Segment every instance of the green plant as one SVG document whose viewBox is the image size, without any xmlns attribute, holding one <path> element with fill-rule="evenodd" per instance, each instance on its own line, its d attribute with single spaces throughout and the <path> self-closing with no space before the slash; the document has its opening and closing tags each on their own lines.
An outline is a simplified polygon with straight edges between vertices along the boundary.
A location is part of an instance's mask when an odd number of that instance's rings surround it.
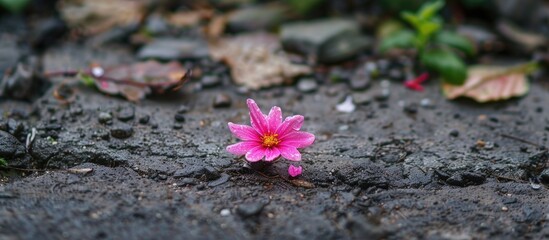
<svg viewBox="0 0 549 240">
<path fill-rule="evenodd" d="M 9 165 L 8 164 L 7 161 L 3 158 L 0 157 L 0 167 L 4 167 Z"/>
<path fill-rule="evenodd" d="M 14 13 L 18 13 L 20 12 L 28 5 L 29 1 L 30 0 L 0 0 L 0 6 L 4 7 L 6 9 L 10 12 Z"/>
<path fill-rule="evenodd" d="M 416 13 L 406 12 L 401 13 L 401 17 L 414 29 L 400 29 L 390 34 L 381 41 L 380 48 L 380 52 L 385 52 L 391 49 L 398 48 L 416 48 L 419 61 L 428 69 L 441 75 L 444 81 L 455 85 L 459 85 L 463 84 L 467 76 L 467 68 L 461 57 L 456 53 L 460 52 L 464 55 L 471 56 L 475 54 L 475 50 L 471 42 L 466 38 L 461 36 L 454 32 L 442 29 L 443 25 L 443 19 L 436 14 L 444 7 L 444 1 L 437 1 L 425 3 Z"/>
</svg>

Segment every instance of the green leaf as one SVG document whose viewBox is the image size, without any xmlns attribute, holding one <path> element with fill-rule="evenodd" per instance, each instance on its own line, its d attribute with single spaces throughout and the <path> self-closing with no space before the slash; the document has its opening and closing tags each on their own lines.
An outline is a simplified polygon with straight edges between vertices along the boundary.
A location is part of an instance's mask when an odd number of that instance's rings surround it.
<svg viewBox="0 0 549 240">
<path fill-rule="evenodd" d="M 437 32 L 441 27 L 441 24 L 437 22 L 425 22 L 420 25 L 418 30 L 419 30 L 420 33 L 427 38 L 428 38 L 433 34 Z"/>
<path fill-rule="evenodd" d="M 7 161 L 3 158 L 0 157 L 0 167 L 8 166 L 8 165 Z"/>
<path fill-rule="evenodd" d="M 29 2 L 29 0 L 0 0 L 0 6 L 1 6 L 8 10 L 9 12 L 14 13 L 18 13 L 20 12 L 26 7 Z"/>
<path fill-rule="evenodd" d="M 423 65 L 429 69 L 434 71 L 441 75 L 444 81 L 451 84 L 458 85 L 462 85 L 466 79 L 467 75 L 467 67 L 463 62 L 456 54 L 449 50 L 445 49 L 429 49 L 422 53 L 420 57 L 420 60 Z"/>
<path fill-rule="evenodd" d="M 456 33 L 448 31 L 441 31 L 435 36 L 434 41 L 439 44 L 445 45 L 447 46 L 463 52 L 464 53 L 469 56 L 473 56 L 476 52 L 474 47 L 471 41 L 465 37 L 462 36 Z"/>
<path fill-rule="evenodd" d="M 413 32 L 409 30 L 401 30 L 399 31 L 394 33 L 386 38 L 382 39 L 382 41 L 379 47 L 380 52 L 385 52 L 391 49 L 400 48 L 411 48 L 415 47 L 415 40 L 416 38 L 414 32 Z"/>
<path fill-rule="evenodd" d="M 403 12 L 402 14 L 401 12 L 401 17 L 405 20 L 412 26 L 417 29 L 419 29 L 419 28 L 422 23 L 422 22 L 415 14 L 408 12 Z"/>
<path fill-rule="evenodd" d="M 80 78 L 82 82 L 83 83 L 87 86 L 90 87 L 94 87 L 95 85 L 95 80 L 92 76 L 85 74 L 80 74 Z"/>
<path fill-rule="evenodd" d="M 434 1 L 429 3 L 425 3 L 420 9 L 417 14 L 418 18 L 425 21 L 430 19 L 435 16 L 436 13 L 444 7 L 444 1 L 438 0 L 439 1 Z"/>
</svg>

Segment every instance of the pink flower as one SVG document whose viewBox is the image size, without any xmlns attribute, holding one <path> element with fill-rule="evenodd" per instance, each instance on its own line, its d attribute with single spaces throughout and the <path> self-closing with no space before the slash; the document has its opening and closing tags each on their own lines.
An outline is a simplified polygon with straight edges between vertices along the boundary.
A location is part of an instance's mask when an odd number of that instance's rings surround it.
<svg viewBox="0 0 549 240">
<path fill-rule="evenodd" d="M 429 78 L 429 74 L 428 73 L 424 73 L 422 74 L 416 78 L 415 79 L 409 80 L 404 83 L 407 88 L 417 91 L 423 91 L 424 87 L 420 85 Z"/>
<path fill-rule="evenodd" d="M 272 107 L 268 115 L 263 114 L 254 100 L 248 98 L 247 103 L 250 112 L 251 126 L 234 124 L 230 122 L 228 124 L 230 130 L 241 142 L 231 145 L 226 148 L 228 152 L 240 156 L 244 155 L 247 160 L 251 162 L 256 162 L 265 159 L 265 161 L 272 161 L 281 156 L 286 159 L 294 161 L 301 161 L 301 155 L 297 148 L 304 148 L 311 145 L 315 141 L 315 136 L 310 133 L 299 131 L 304 121 L 304 117 L 300 115 L 289 116 L 282 122 L 282 113 L 280 108 L 276 106 Z"/>
<path fill-rule="evenodd" d="M 301 175 L 302 173 L 302 167 L 300 166 L 297 167 L 293 165 L 290 165 L 288 169 L 288 172 L 291 177 L 295 177 Z"/>
</svg>

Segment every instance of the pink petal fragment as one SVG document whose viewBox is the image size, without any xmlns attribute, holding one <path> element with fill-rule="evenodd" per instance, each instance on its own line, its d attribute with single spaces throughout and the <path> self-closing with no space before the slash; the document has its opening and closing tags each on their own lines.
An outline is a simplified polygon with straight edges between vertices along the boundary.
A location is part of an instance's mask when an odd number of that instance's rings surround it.
<svg viewBox="0 0 549 240">
<path fill-rule="evenodd" d="M 266 117 L 261 111 L 256 103 L 253 99 L 248 99 L 247 102 L 248 108 L 249 108 L 251 124 L 253 128 L 257 130 L 260 134 L 264 134 L 267 133 L 268 129 L 268 123 L 266 119 Z"/>
<path fill-rule="evenodd" d="M 260 146 L 259 143 L 255 142 L 241 142 L 231 145 L 229 145 L 226 149 L 229 153 L 240 156 L 244 155 L 248 152 L 253 148 Z"/>
<path fill-rule="evenodd" d="M 253 148 L 248 151 L 245 156 L 246 159 L 251 162 L 256 162 L 261 160 L 265 155 L 265 151 L 266 149 L 262 146 L 261 145 Z"/>
<path fill-rule="evenodd" d="M 236 124 L 229 122 L 228 125 L 231 132 L 238 138 L 245 141 L 261 141 L 261 139 L 259 133 L 253 128 L 249 126 Z"/>
<path fill-rule="evenodd" d="M 297 167 L 293 165 L 290 165 L 288 169 L 288 172 L 291 177 L 296 177 L 302 174 L 302 168 L 301 166 L 297 166 Z"/>
<path fill-rule="evenodd" d="M 282 123 L 282 112 L 280 108 L 281 107 L 274 106 L 270 111 L 268 117 L 267 116 L 267 121 L 269 126 L 268 129 L 269 133 L 274 133 Z"/>
<path fill-rule="evenodd" d="M 295 161 L 300 161 L 301 159 L 301 155 L 300 153 L 295 147 L 291 146 L 283 145 L 279 145 L 278 148 L 280 150 L 282 157 L 283 157 L 288 160 Z"/>
<path fill-rule="evenodd" d="M 293 131 L 296 131 L 300 129 L 304 121 L 304 117 L 300 115 L 296 115 L 288 117 L 284 120 L 284 121 L 275 132 L 281 137 Z"/>
<path fill-rule="evenodd" d="M 315 137 L 313 134 L 306 132 L 302 132 L 296 131 L 298 132 L 293 132 L 286 134 L 282 139 L 281 137 L 282 144 L 295 147 L 296 148 L 302 148 L 307 147 L 313 144 Z"/>
<path fill-rule="evenodd" d="M 269 148 L 265 150 L 265 161 L 272 161 L 279 157 L 280 155 L 280 150 L 277 148 Z"/>
</svg>

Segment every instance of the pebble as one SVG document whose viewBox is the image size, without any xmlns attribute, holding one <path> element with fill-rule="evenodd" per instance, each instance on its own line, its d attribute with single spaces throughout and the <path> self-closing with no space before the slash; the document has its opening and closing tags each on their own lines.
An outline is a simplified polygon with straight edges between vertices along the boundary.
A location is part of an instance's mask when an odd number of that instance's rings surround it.
<svg viewBox="0 0 549 240">
<path fill-rule="evenodd" d="M 175 114 L 174 118 L 176 122 L 182 123 L 185 122 L 185 118 L 184 114 L 178 113 L 176 114 Z"/>
<path fill-rule="evenodd" d="M 254 203 L 246 203 L 242 204 L 237 207 L 236 211 L 241 217 L 246 218 L 254 216 L 259 215 L 264 208 L 265 206 L 265 204 L 261 202 L 256 202 Z"/>
<path fill-rule="evenodd" d="M 405 105 L 403 110 L 407 113 L 412 114 L 416 114 L 418 112 L 418 108 L 417 104 L 413 103 L 409 104 L 407 104 Z"/>
<path fill-rule="evenodd" d="M 230 96 L 226 94 L 222 93 L 216 95 L 213 102 L 213 107 L 216 108 L 226 108 L 231 106 L 232 102 L 232 100 Z"/>
<path fill-rule="evenodd" d="M 458 137 L 459 135 L 459 131 L 455 129 L 454 129 L 450 131 L 449 135 L 453 137 Z"/>
<path fill-rule="evenodd" d="M 371 81 L 370 76 L 363 73 L 359 74 L 358 73 L 352 76 L 350 80 L 350 87 L 352 90 L 356 90 L 358 91 L 367 89 L 370 85 Z M 361 70 L 360 70 L 361 72 L 363 71 Z"/>
<path fill-rule="evenodd" d="M 310 93 L 315 91 L 318 89 L 318 85 L 316 81 L 314 79 L 306 78 L 307 79 L 302 79 L 298 82 L 297 87 L 300 92 L 306 93 Z"/>
<path fill-rule="evenodd" d="M 208 75 L 203 77 L 202 77 L 200 82 L 204 88 L 211 88 L 220 85 L 221 82 L 219 77 L 215 75 Z"/>
<path fill-rule="evenodd" d="M 354 111 L 355 111 L 356 107 L 354 103 L 353 104 L 353 100 L 352 96 L 347 96 L 345 100 L 341 103 L 337 105 L 336 106 L 336 110 L 340 111 L 338 112 L 350 113 Z"/>
<path fill-rule="evenodd" d="M 427 98 L 425 98 L 420 101 L 420 106 L 427 109 L 434 108 L 434 106 L 431 100 Z"/>
<path fill-rule="evenodd" d="M 390 90 L 387 88 L 383 88 L 379 93 L 375 94 L 374 99 L 378 101 L 387 101 L 390 97 Z"/>
<path fill-rule="evenodd" d="M 115 138 L 121 139 L 125 139 L 130 137 L 132 136 L 134 131 L 132 126 L 127 124 L 119 124 L 117 125 L 111 129 L 111 136 Z"/>
<path fill-rule="evenodd" d="M 99 115 L 98 119 L 100 123 L 105 124 L 111 124 L 112 122 L 112 115 L 109 113 L 104 112 L 100 112 Z"/>
<path fill-rule="evenodd" d="M 124 107 L 119 110 L 117 116 L 117 117 L 120 121 L 124 121 L 125 122 L 134 119 L 135 115 L 135 108 L 130 106 L 126 107 Z"/>
<path fill-rule="evenodd" d="M 185 105 L 181 105 L 178 110 L 177 113 L 184 114 L 182 113 L 187 113 L 190 109 L 189 107 Z"/>
<path fill-rule="evenodd" d="M 180 124 L 179 123 L 175 123 L 173 126 L 173 129 L 178 130 L 183 128 L 184 127 Z"/>
<path fill-rule="evenodd" d="M 229 181 L 230 179 L 230 175 L 226 174 L 227 173 L 222 173 L 220 177 L 216 180 L 209 183 L 208 184 L 209 187 L 215 187 L 223 184 Z"/>
<path fill-rule="evenodd" d="M 149 123 L 150 119 L 150 116 L 149 115 L 145 115 L 139 118 L 139 123 L 144 125 Z"/>
<path fill-rule="evenodd" d="M 232 215 L 231 214 L 231 213 L 229 209 L 223 209 L 220 211 L 220 215 L 224 217 Z"/>
</svg>

